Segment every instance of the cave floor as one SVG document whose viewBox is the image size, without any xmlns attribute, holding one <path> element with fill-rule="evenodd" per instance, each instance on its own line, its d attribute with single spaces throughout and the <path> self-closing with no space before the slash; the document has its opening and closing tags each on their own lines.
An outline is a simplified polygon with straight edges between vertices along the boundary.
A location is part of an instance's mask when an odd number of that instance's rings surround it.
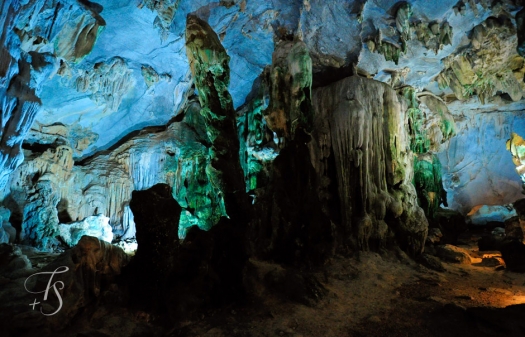
<svg viewBox="0 0 525 337">
<path fill-rule="evenodd" d="M 446 272 L 435 272 L 413 262 L 405 257 L 382 256 L 376 253 L 366 252 L 355 258 L 335 258 L 325 271 L 317 275 L 330 293 L 313 307 L 293 303 L 268 295 L 262 303 L 230 308 L 213 314 L 216 317 L 204 317 L 200 322 L 188 322 L 187 326 L 177 331 L 183 336 L 399 336 L 525 336 L 524 306 L 505 307 L 514 304 L 525 303 L 525 275 L 477 265 L 444 264 Z"/>
<path fill-rule="evenodd" d="M 446 336 L 525 336 L 525 301 L 525 275 L 476 263 L 471 265 L 443 263 L 447 271 L 437 272 L 426 268 L 410 259 L 402 251 L 385 251 L 380 254 L 372 252 L 362 252 L 351 257 L 336 256 L 330 260 L 322 271 L 308 273 L 320 281 L 328 292 L 317 301 L 301 304 L 288 298 L 285 293 L 272 291 L 266 284 L 264 277 L 269 271 L 283 269 L 278 264 L 251 259 L 250 295 L 246 301 L 202 313 L 194 319 L 180 322 L 173 326 L 160 325 L 155 316 L 125 308 L 110 308 L 102 306 L 87 311 L 56 336 L 218 336 Z M 40 254 L 27 254 L 34 266 L 40 265 L 51 257 Z M 0 297 L 6 298 L 2 293 L 10 289 L 6 279 L 0 293 Z M 476 256 L 474 244 L 466 247 Z"/>
</svg>

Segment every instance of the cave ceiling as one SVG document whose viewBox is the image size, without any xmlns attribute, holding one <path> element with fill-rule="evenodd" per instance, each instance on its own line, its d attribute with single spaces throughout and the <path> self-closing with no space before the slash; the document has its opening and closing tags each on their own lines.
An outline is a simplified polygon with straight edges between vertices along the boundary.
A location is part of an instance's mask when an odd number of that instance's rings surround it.
<svg viewBox="0 0 525 337">
<path fill-rule="evenodd" d="M 148 126 L 165 124 L 179 113 L 187 97 L 193 90 L 184 44 L 185 18 L 191 12 L 208 21 L 218 34 L 230 57 L 231 81 L 229 88 L 236 108 L 245 104 L 255 80 L 272 61 L 274 41 L 299 35 L 307 45 L 313 60 L 314 84 L 323 84 L 343 74 L 351 74 L 353 66 L 361 74 L 389 83 L 395 81 L 439 94 L 450 94 L 451 90 L 441 90 L 438 85 L 438 75 L 450 69 L 456 55 L 476 56 L 476 47 L 480 48 L 472 38 L 475 27 L 486 22 L 488 17 L 501 16 L 511 21 L 519 7 L 507 2 L 490 4 L 486 1 L 461 4 L 454 0 L 436 2 L 430 1 L 409 1 L 411 14 L 406 19 L 413 28 L 410 39 L 403 42 L 399 27 L 403 18 L 397 19 L 399 1 L 222 1 L 218 2 L 181 0 L 161 1 L 41 1 L 21 1 L 22 8 L 14 25 L 23 51 L 51 54 L 52 69 L 41 82 L 38 94 L 43 104 L 28 137 L 28 142 L 40 142 L 49 135 L 63 137 L 74 146 L 74 158 L 83 158 L 112 145 L 131 132 Z M 506 67 L 512 55 L 518 57 L 515 48 L 496 45 L 488 47 L 505 49 L 509 55 L 502 55 L 501 68 Z M 396 54 L 396 48 L 406 49 L 398 53 L 398 62 L 388 61 L 379 51 L 378 41 L 382 41 L 384 54 Z M 516 41 L 515 28 L 510 21 L 510 32 L 504 38 L 515 47 Z M 450 28 L 450 36 L 444 37 L 447 24 Z M 489 58 L 499 51 L 490 49 Z M 471 72 L 487 70 L 481 66 Z M 519 58 L 516 66 L 524 66 Z"/>
</svg>

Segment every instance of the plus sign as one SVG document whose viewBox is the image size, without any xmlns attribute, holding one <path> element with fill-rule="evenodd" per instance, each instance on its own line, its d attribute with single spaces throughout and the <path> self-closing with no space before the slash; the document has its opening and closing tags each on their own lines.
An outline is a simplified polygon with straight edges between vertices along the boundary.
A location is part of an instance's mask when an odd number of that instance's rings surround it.
<svg viewBox="0 0 525 337">
<path fill-rule="evenodd" d="M 28 305 L 32 306 L 31 305 L 33 306 L 33 311 L 34 309 L 34 307 L 38 304 L 40 304 L 40 302 L 35 302 L 37 301 L 35 297 L 35 299 L 34 302 L 31 304 Z"/>
</svg>

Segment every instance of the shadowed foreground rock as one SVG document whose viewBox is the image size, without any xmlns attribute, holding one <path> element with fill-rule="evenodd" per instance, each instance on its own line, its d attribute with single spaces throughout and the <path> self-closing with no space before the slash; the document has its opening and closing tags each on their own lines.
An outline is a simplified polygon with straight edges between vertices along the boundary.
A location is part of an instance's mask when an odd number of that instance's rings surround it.
<svg viewBox="0 0 525 337">
<path fill-rule="evenodd" d="M 478 243 L 480 250 L 496 250 L 501 251 L 503 260 L 506 262 L 507 269 L 511 271 L 525 273 L 525 245 L 523 242 L 523 229 L 525 226 L 525 199 L 520 199 L 513 204 L 515 210 L 518 215 L 517 217 L 512 218 L 505 222 L 505 229 L 506 235 L 502 237 L 494 235 L 483 237 Z"/>
<path fill-rule="evenodd" d="M 122 267 L 128 263 L 129 257 L 122 249 L 93 237 L 83 236 L 76 246 L 62 254 L 52 262 L 41 269 L 28 269 L 24 275 L 18 275 L 17 279 L 7 280 L 3 279 L 2 291 L 0 293 L 0 323 L 0 336 L 48 336 L 67 327 L 79 314 L 90 312 L 93 304 L 102 305 L 117 291 L 114 285 Z M 48 298 L 44 300 L 44 290 L 50 285 Z M 38 302 L 33 311 L 28 304 Z M 50 282 L 50 276 L 55 273 Z M 55 294 L 60 292 L 60 298 Z"/>
<path fill-rule="evenodd" d="M 181 208 L 172 196 L 170 187 L 165 184 L 158 184 L 147 190 L 134 192 L 130 205 L 135 217 L 137 233 L 138 250 L 125 274 L 129 287 L 130 301 L 142 309 L 162 315 L 167 313 L 170 317 L 180 319 L 181 315 L 188 315 L 210 305 L 218 305 L 237 298 L 241 295 L 242 274 L 247 257 L 244 246 L 244 238 L 235 231 L 230 221 L 224 218 L 207 233 L 194 226 L 189 229 L 183 243 L 178 240 L 178 226 Z"/>
<path fill-rule="evenodd" d="M 149 309 L 165 309 L 163 305 L 165 295 L 168 291 L 167 277 L 173 272 L 178 256 L 179 245 L 178 230 L 181 208 L 177 202 L 173 199 L 170 186 L 163 184 L 158 184 L 147 190 L 133 192 L 130 207 L 134 215 L 136 226 L 136 236 L 138 244 L 138 249 L 130 267 L 130 283 L 132 300 L 145 306 Z"/>
</svg>

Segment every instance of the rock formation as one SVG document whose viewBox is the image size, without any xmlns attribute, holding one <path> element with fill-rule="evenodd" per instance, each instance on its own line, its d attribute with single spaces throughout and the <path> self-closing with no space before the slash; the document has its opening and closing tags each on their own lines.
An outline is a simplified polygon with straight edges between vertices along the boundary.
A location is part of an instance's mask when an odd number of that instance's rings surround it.
<svg viewBox="0 0 525 337">
<path fill-rule="evenodd" d="M 367 250 L 371 241 L 380 246 L 385 246 L 389 236 L 397 232 L 404 248 L 415 254 L 421 253 L 426 237 L 428 224 L 417 203 L 414 185 L 412 185 L 414 156 L 410 149 L 410 137 L 406 127 L 408 120 L 406 103 L 395 91 L 385 85 L 358 77 L 352 77 L 315 91 L 314 98 L 315 123 L 323 127 L 313 131 L 317 146 L 313 147 L 316 168 L 321 181 L 330 179 L 328 157 L 333 156 L 336 168 L 336 179 L 341 207 L 343 234 L 345 238 L 354 241 L 354 246 Z"/>
<path fill-rule="evenodd" d="M 80 314 L 104 298 L 111 298 L 115 293 L 115 286 L 116 278 L 129 261 L 129 257 L 119 248 L 93 237 L 84 236 L 73 249 L 69 250 L 38 271 L 29 269 L 29 273 L 19 281 L 9 283 L 8 290 L 16 295 L 11 303 L 11 310 L 2 310 L 0 318 L 4 323 L 8 318 L 17 323 L 2 326 L 2 332 L 8 336 L 19 334 L 39 334 L 46 335 L 64 329 Z M 49 274 L 55 273 L 53 281 L 58 283 L 51 286 L 48 300 L 38 305 L 35 311 L 27 311 L 27 303 L 32 302 L 35 297 L 43 293 L 50 281 Z M 31 264 L 25 255 L 13 251 L 14 257 L 8 265 L 12 267 L 16 260 L 25 259 L 31 268 Z M 58 287 L 60 298 L 55 294 L 53 287 Z M 4 246 L 0 246 L 0 257 L 4 252 Z M 25 277 L 30 277 L 25 284 Z M 33 292 L 26 291 L 24 287 Z M 30 275 L 39 272 L 35 276 Z M 0 268 L 5 268 L 4 264 Z"/>
<path fill-rule="evenodd" d="M 515 133 L 512 133 L 511 138 L 507 141 L 506 146 L 507 150 L 511 152 L 513 161 L 516 166 L 516 171 L 521 178 L 523 184 L 525 184 L 525 166 L 524 168 L 525 154 L 524 150 L 525 148 L 525 142 L 521 136 Z M 525 187 L 524 190 L 525 192 Z"/>
<path fill-rule="evenodd" d="M 204 119 L 207 135 L 211 146 L 209 150 L 209 162 L 206 168 L 206 172 L 211 184 L 217 188 L 223 195 L 226 210 L 231 217 L 243 217 L 246 210 L 246 199 L 243 175 L 239 157 L 239 140 L 237 136 L 235 113 L 231 96 L 228 91 L 229 79 L 229 58 L 217 35 L 207 23 L 195 16 L 189 16 L 187 20 L 186 33 L 186 42 L 187 54 L 202 108 L 200 112 Z"/>
<path fill-rule="evenodd" d="M 523 227 L 521 200 L 525 177 L 524 128 L 525 14 L 523 1 L 449 0 L 437 1 L 248 1 L 166 0 L 162 1 L 6 0 L 0 6 L 0 245 L 0 259 L 10 280 L 37 269 L 16 245 L 32 246 L 39 255 L 66 251 L 43 271 L 61 264 L 75 270 L 63 289 L 71 309 L 61 317 L 67 322 L 107 292 L 120 299 L 116 301 L 170 320 L 217 306 L 242 296 L 248 282 L 262 282 L 282 295 L 296 282 L 300 285 L 289 298 L 311 306 L 330 292 L 314 273 L 333 259 L 366 251 L 393 252 L 401 259 L 406 255 L 439 272 L 447 270 L 436 258 L 470 264 L 469 253 L 448 245 L 456 244 L 468 225 L 490 226 L 494 219 L 507 228 L 488 233 L 479 246 L 500 249 L 509 269 L 523 270 Z M 281 265 L 261 278 L 254 259 Z M 111 244 L 138 245 L 136 254 L 127 268 L 128 256 Z M 56 329 L 60 318 L 38 325 Z"/>
</svg>

